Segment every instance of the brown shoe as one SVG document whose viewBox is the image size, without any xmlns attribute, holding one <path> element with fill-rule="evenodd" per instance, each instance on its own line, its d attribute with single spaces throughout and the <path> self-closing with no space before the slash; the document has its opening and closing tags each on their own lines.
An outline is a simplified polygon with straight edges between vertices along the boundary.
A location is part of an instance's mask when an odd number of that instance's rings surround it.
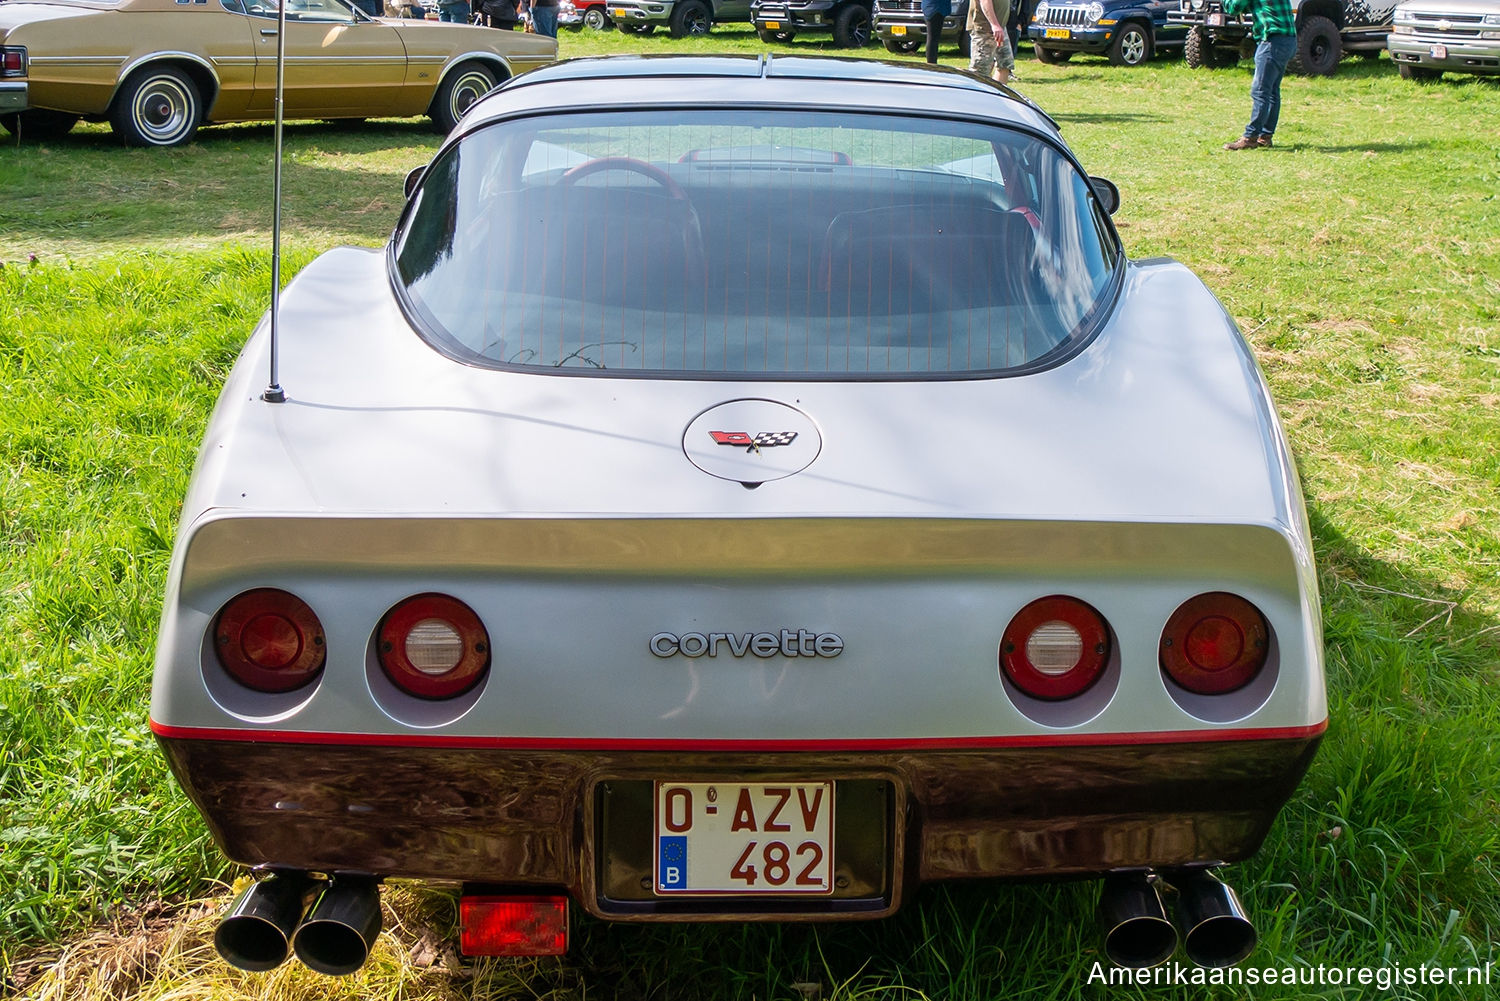
<svg viewBox="0 0 1500 1001">
<path fill-rule="evenodd" d="M 1261 148 L 1272 148 L 1273 144 L 1272 137 L 1270 134 L 1262 134 L 1256 138 L 1256 145 Z"/>
<path fill-rule="evenodd" d="M 1251 149 L 1259 147 L 1259 142 L 1255 138 L 1249 137 L 1242 137 L 1232 142 L 1224 144 L 1223 148 L 1230 151 Z"/>
</svg>

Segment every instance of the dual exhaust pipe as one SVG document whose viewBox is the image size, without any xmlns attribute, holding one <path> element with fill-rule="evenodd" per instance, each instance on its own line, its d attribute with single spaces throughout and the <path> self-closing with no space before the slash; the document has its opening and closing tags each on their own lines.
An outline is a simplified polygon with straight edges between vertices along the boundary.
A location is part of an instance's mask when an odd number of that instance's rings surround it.
<svg viewBox="0 0 1500 1001">
<path fill-rule="evenodd" d="M 382 926 L 378 881 L 372 877 L 338 876 L 325 883 L 317 883 L 300 873 L 279 873 L 253 884 L 238 896 L 220 922 L 213 939 L 222 959 L 242 970 L 261 972 L 277 968 L 293 951 L 308 968 L 334 977 L 354 973 L 365 963 Z M 1175 870 L 1165 877 L 1177 891 L 1177 926 L 1168 917 L 1157 884 L 1143 872 L 1106 876 L 1099 907 L 1107 957 L 1117 965 L 1130 968 L 1152 967 L 1168 960 L 1177 951 L 1180 925 L 1182 945 L 1190 960 L 1204 967 L 1226 967 L 1239 963 L 1253 951 L 1257 935 L 1235 891 L 1205 869 Z"/>
<path fill-rule="evenodd" d="M 1167 961 L 1177 950 L 1180 926 L 1182 944 L 1189 959 L 1201 966 L 1213 968 L 1233 966 L 1248 957 L 1255 947 L 1257 935 L 1235 891 L 1204 868 L 1172 871 L 1164 877 L 1177 891 L 1176 924 L 1169 920 L 1156 882 L 1142 872 L 1106 876 L 1098 916 L 1104 931 L 1106 956 L 1117 965 L 1130 968 L 1152 967 Z"/>
<path fill-rule="evenodd" d="M 314 882 L 301 873 L 279 873 L 253 884 L 239 895 L 219 923 L 214 936 L 215 949 L 225 961 L 242 970 L 261 972 L 277 968 L 293 951 L 308 968 L 334 977 L 354 973 L 364 964 L 382 927 L 378 881 L 372 877 L 338 876 L 325 883 Z"/>
</svg>

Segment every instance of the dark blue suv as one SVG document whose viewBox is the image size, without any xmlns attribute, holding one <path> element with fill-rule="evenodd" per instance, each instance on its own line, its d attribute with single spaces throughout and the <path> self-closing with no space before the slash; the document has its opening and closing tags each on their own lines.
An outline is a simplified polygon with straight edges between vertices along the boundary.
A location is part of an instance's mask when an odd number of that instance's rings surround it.
<svg viewBox="0 0 1500 1001">
<path fill-rule="evenodd" d="M 1159 50 L 1181 48 L 1186 40 L 1186 26 L 1167 22 L 1167 12 L 1180 6 L 1177 0 L 1099 0 L 1057 3 L 1039 0 L 1027 28 L 1027 35 L 1033 42 L 1037 58 L 1045 64 L 1065 62 L 1076 52 L 1106 55 L 1115 65 L 1140 65 Z"/>
</svg>

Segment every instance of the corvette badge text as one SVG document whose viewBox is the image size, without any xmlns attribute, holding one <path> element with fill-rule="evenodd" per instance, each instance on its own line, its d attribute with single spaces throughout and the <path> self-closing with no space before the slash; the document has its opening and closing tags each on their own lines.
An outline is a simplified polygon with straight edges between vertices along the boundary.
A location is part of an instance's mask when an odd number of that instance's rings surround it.
<svg viewBox="0 0 1500 1001">
<path fill-rule="evenodd" d="M 748 654 L 763 659 L 778 657 L 837 657 L 843 652 L 844 642 L 839 635 L 832 633 L 815 633 L 802 629 L 783 629 L 778 632 L 734 633 L 715 632 L 709 633 L 690 632 L 679 635 L 667 632 L 659 632 L 651 637 L 648 644 L 651 653 L 660 658 L 668 658 L 679 655 L 690 658 L 715 657 L 724 651 L 738 658 Z"/>
</svg>

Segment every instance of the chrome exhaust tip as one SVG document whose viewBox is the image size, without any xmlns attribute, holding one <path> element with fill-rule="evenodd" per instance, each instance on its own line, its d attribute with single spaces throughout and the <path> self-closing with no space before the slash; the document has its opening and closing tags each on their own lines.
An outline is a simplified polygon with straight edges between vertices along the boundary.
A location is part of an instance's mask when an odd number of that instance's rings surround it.
<svg viewBox="0 0 1500 1001">
<path fill-rule="evenodd" d="M 1205 868 L 1172 873 L 1167 878 L 1178 891 L 1177 916 L 1183 932 L 1185 952 L 1194 963 L 1204 967 L 1217 968 L 1232 966 L 1246 959 L 1256 947 L 1257 933 L 1235 891 Z"/>
<path fill-rule="evenodd" d="M 1145 873 L 1128 873 L 1105 877 L 1098 912 L 1099 921 L 1104 933 L 1104 946 L 1107 957 L 1118 966 L 1129 968 L 1148 968 L 1166 962 L 1175 952 L 1178 942 L 1177 930 L 1168 918 L 1157 888 Z"/>
<path fill-rule="evenodd" d="M 326 975 L 343 976 L 356 972 L 367 959 L 382 926 L 378 880 L 370 877 L 337 876 L 323 889 L 294 933 L 292 943 L 296 956 L 309 968 Z"/>
<path fill-rule="evenodd" d="M 248 887 L 236 898 L 219 922 L 214 934 L 216 952 L 229 964 L 245 971 L 262 972 L 276 968 L 288 957 L 291 940 L 303 912 L 303 896 L 308 884 L 300 874 L 275 874 Z"/>
</svg>

